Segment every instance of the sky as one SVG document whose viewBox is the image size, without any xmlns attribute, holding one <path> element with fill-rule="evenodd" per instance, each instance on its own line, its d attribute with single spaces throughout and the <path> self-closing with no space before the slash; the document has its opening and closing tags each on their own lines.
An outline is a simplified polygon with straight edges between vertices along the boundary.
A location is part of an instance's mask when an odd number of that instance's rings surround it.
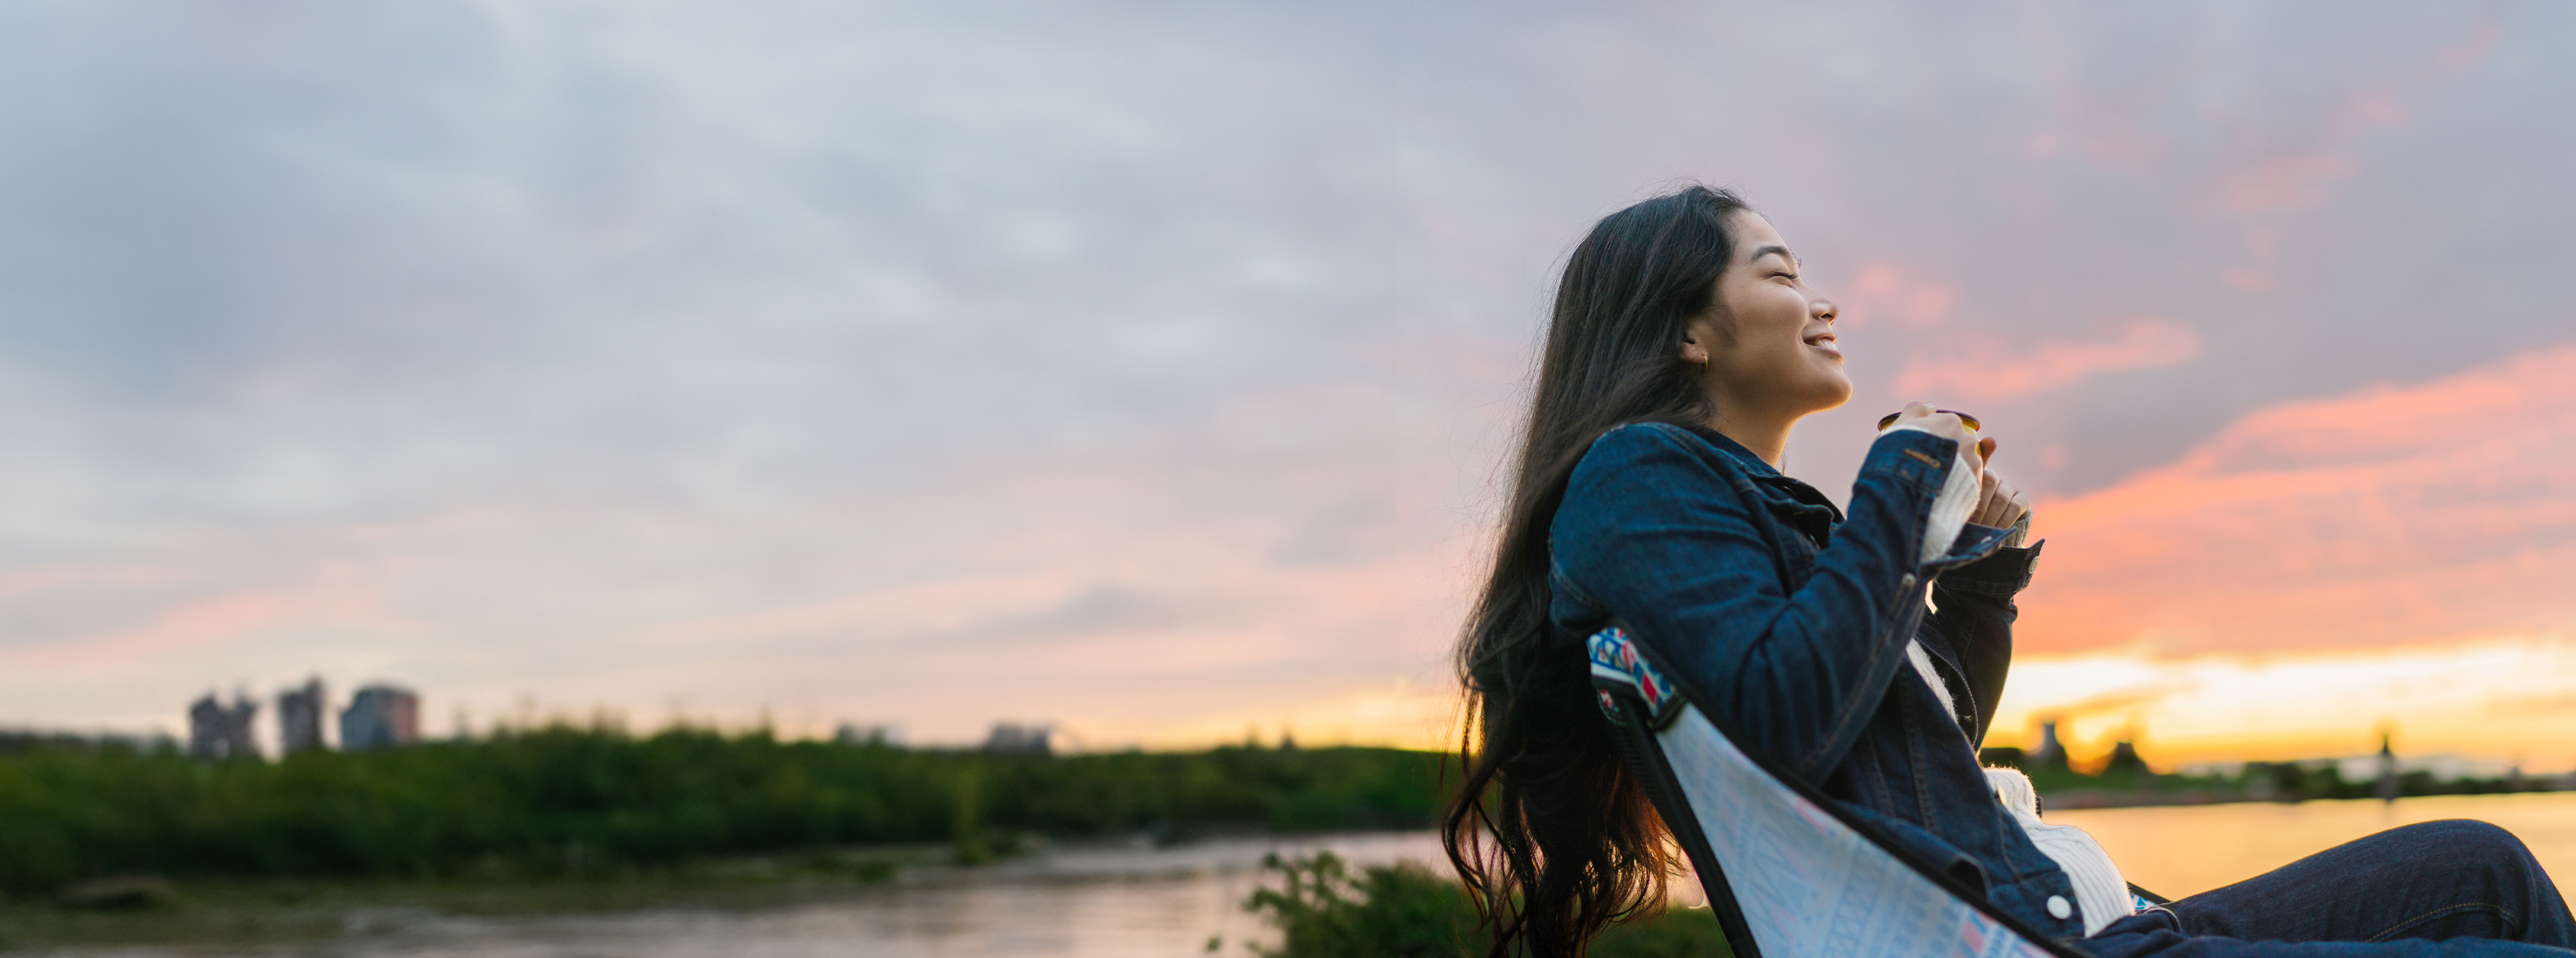
<svg viewBox="0 0 2576 958">
<path fill-rule="evenodd" d="M 1264 739 L 1438 744 L 1456 717 L 1449 649 L 1486 546 L 1554 270 L 1595 218 L 1686 181 L 1737 187 L 1774 222 L 1840 306 L 1855 400 L 1800 426 L 1788 470 L 1842 497 L 1877 416 L 1917 397 L 1976 412 L 2002 444 L 1995 467 L 2035 493 L 2046 554 L 2024 607 L 2000 744 L 2057 715 L 2080 756 L 2137 735 L 2151 762 L 2351 754 L 2393 727 L 2402 750 L 2576 766 L 2576 454 L 2576 127 L 2556 120 L 2576 94 L 2576 10 L 2540 3 L 1481 4 L 384 2 L 0 0 L 0 329 L 0 726 L 176 732 L 199 694 L 392 681 L 420 690 L 431 734 L 570 716 L 826 733 L 839 722 L 895 725 L 915 743 L 973 742 L 995 721 L 1054 722 L 1075 748 Z"/>
</svg>

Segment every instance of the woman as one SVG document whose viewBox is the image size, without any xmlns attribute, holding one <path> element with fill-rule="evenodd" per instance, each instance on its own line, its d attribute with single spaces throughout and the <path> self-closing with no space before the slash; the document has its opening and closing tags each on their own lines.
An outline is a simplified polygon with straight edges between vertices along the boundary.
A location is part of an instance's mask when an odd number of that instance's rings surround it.
<svg viewBox="0 0 2576 958">
<path fill-rule="evenodd" d="M 2264 876 L 2134 914 L 2114 864 L 2082 833 L 2040 822 L 2026 779 L 1980 768 L 1975 753 L 1998 702 L 2011 651 L 2012 596 L 2028 582 L 2039 545 L 2024 546 L 2028 500 L 1983 465 L 1996 447 L 1956 415 L 1913 404 L 1869 448 L 1844 515 L 1815 489 L 1777 472 L 1791 426 L 1850 397 L 1833 305 L 1802 281 L 1798 260 L 1769 224 L 1730 193 L 1695 186 L 1604 217 L 1564 267 L 1496 563 L 1463 638 L 1459 661 L 1478 719 L 1466 785 L 1447 816 L 1449 852 L 1498 933 L 1493 954 L 1574 955 L 1607 923 L 1660 906 L 1678 855 L 1643 791 L 1621 766 L 1591 692 L 1581 639 L 1615 619 L 1663 654 L 1704 707 L 1846 809 L 2033 927 L 2099 955 L 2568 955 L 2576 924 L 2550 880 L 2511 834 L 2476 822 L 2442 822 L 2393 830 L 2309 858 Z"/>
</svg>

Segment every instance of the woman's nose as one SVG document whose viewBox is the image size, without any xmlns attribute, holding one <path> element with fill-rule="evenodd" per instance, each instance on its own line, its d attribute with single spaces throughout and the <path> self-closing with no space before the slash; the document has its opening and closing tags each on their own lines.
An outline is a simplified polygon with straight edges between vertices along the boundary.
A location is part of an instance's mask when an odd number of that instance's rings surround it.
<svg viewBox="0 0 2576 958">
<path fill-rule="evenodd" d="M 1830 325 L 1838 319 L 1838 311 L 1835 305 L 1828 299 L 1818 298 L 1811 306 L 1812 314 Z"/>
</svg>

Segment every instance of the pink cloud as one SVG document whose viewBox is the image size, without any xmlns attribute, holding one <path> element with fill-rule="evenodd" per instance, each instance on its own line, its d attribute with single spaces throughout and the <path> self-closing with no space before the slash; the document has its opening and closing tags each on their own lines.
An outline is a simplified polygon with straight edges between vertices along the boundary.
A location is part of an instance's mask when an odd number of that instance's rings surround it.
<svg viewBox="0 0 2576 958">
<path fill-rule="evenodd" d="M 2334 183 L 2351 176 L 2358 167 L 2350 158 L 2334 151 L 2320 151 L 2286 151 L 2264 155 L 2229 169 L 2218 171 L 2208 189 L 2209 199 L 2226 212 L 2239 216 L 2278 211 L 2304 211 L 2320 208 L 2331 202 Z"/>
<path fill-rule="evenodd" d="M 2158 317 L 2140 316 L 2112 325 L 2108 339 L 2088 342 L 2047 339 L 2019 353 L 1993 339 L 1969 340 L 1938 356 L 1912 355 L 1891 386 L 1896 395 L 1909 398 L 1964 399 L 1993 399 L 2041 393 L 2067 386 L 2097 373 L 2176 365 L 2198 356 L 2201 339 L 2191 327 Z"/>
<path fill-rule="evenodd" d="M 2158 78 L 2127 89 L 2064 89 L 2059 92 L 2059 111 L 2069 130 L 2074 151 L 2098 168 L 2125 173 L 2143 173 L 2160 167 L 2174 155 L 2174 138 L 2150 131 L 2142 120 L 2148 119 L 2171 98 L 2178 78 Z M 2045 131 L 2030 144 L 2036 153 L 2053 156 L 2063 142 L 2055 131 Z"/>
<path fill-rule="evenodd" d="M 2386 89 L 2370 89 L 2356 92 L 2346 97 L 2337 109 L 2328 129 L 2336 137 L 2349 137 L 2374 129 L 2402 126 L 2412 116 L 2406 106 Z"/>
<path fill-rule="evenodd" d="M 1866 264 L 1854 281 L 1833 296 L 1843 325 L 1860 326 L 1883 318 L 1910 329 L 1932 328 L 1948 322 L 1955 310 L 1958 292 L 1953 285 L 1902 266 L 1883 262 Z"/>
<path fill-rule="evenodd" d="M 185 578 L 184 570 L 171 566 L 143 563 L 43 567 L 0 575 L 0 598 L 17 598 L 74 589 L 109 587 L 135 588 L 174 582 Z"/>
<path fill-rule="evenodd" d="M 184 651 L 220 645 L 254 633 L 298 623 L 341 621 L 370 615 L 374 602 L 373 595 L 333 591 L 302 595 L 249 592 L 214 596 L 161 611 L 148 621 L 119 630 L 64 639 L 27 648 L 8 657 L 17 667 L 95 670 L 129 667 Z"/>
<path fill-rule="evenodd" d="M 2025 648 L 2060 651 L 2138 645 L 2171 654 L 2354 648 L 2576 627 L 2576 604 L 2563 587 L 2576 565 L 2576 463 L 2563 452 L 2576 442 L 2576 344 L 2521 356 L 2429 383 L 2271 407 L 2248 415 L 2175 463 L 2079 498 L 2042 503 L 2039 521 L 2051 542 L 2041 579 L 2027 595 L 2020 637 Z"/>
<path fill-rule="evenodd" d="M 2478 25 L 2470 35 L 2437 51 L 2436 60 L 2441 66 L 2454 69 L 2464 68 L 2481 63 L 2491 52 L 2503 35 L 2503 24 L 2499 19 L 2490 14 L 2480 18 Z"/>
<path fill-rule="evenodd" d="M 1294 719 L 1302 741 L 1349 737 L 1306 712 L 1408 676 L 1429 684 L 1445 674 L 1446 654 L 1483 540 L 1460 536 L 1430 489 L 1411 487 L 1344 515 L 1335 503 L 1381 490 L 1341 461 L 1270 455 L 1258 475 L 1177 451 L 1173 456 L 1068 461 L 903 500 L 855 502 L 834 521 L 864 524 L 886 540 L 911 544 L 903 562 L 842 565 L 833 587 L 792 602 L 695 602 L 597 630 L 621 655 L 557 682 L 546 694 L 570 701 L 613 701 L 645 714 L 660 697 L 683 696 L 703 712 L 721 703 L 770 702 L 823 714 L 901 722 L 915 742 L 970 741 L 996 718 L 1057 721 L 1086 730 L 1095 744 L 1188 739 L 1206 716 Z M 1303 389 L 1247 394 L 1223 412 L 1243 444 L 1260 448 L 1316 410 L 1386 413 L 1386 398 L 1360 390 Z M 1394 728 L 1392 741 L 1423 742 L 1424 736 Z"/>
</svg>

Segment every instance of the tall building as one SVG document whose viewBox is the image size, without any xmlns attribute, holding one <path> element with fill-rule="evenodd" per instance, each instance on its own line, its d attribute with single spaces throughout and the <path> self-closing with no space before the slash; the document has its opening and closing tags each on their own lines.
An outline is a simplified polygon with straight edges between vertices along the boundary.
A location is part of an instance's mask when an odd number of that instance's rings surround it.
<svg viewBox="0 0 2576 958">
<path fill-rule="evenodd" d="M 2028 757 L 2025 770 L 2036 771 L 2045 769 L 2062 771 L 2068 769 L 2068 757 L 2057 733 L 2057 722 L 2053 720 L 2041 723 L 2042 741 Z"/>
<path fill-rule="evenodd" d="M 378 684 L 360 688 L 340 717 L 341 746 L 345 751 L 355 752 L 413 744 L 418 741 L 418 697 L 411 691 L 388 685 Z"/>
<path fill-rule="evenodd" d="M 2151 770 L 2146 764 L 2136 750 L 2134 742 L 2128 741 L 2117 741 L 2102 771 L 2106 774 L 2117 772 L 2128 772 L 2144 774 L 2152 774 Z"/>
<path fill-rule="evenodd" d="M 2393 733 L 2383 731 L 2383 744 L 2378 756 L 2378 779 L 2376 785 L 2376 796 L 2385 803 L 2392 802 L 2400 796 L 2401 784 L 2397 771 L 2397 762 L 2392 745 Z"/>
<path fill-rule="evenodd" d="M 291 688 L 279 693 L 277 703 L 281 753 L 287 755 L 326 748 L 323 733 L 323 719 L 326 707 L 323 685 L 316 676 L 299 688 Z"/>
<path fill-rule="evenodd" d="M 852 723 L 841 723 L 835 730 L 834 740 L 837 744 L 855 746 L 900 746 L 902 742 L 902 732 L 900 727 L 886 724 L 864 725 Z"/>
<path fill-rule="evenodd" d="M 222 705 L 215 693 L 210 692 L 194 703 L 189 710 L 190 728 L 189 752 L 193 757 L 211 759 L 254 757 L 260 754 L 252 740 L 251 728 L 258 706 L 237 692 L 232 706 Z"/>
<path fill-rule="evenodd" d="M 1051 739 L 1053 730 L 1050 724 L 1034 724 L 997 723 L 991 730 L 982 750 L 989 754 L 1010 755 L 1047 756 L 1052 754 Z"/>
</svg>

